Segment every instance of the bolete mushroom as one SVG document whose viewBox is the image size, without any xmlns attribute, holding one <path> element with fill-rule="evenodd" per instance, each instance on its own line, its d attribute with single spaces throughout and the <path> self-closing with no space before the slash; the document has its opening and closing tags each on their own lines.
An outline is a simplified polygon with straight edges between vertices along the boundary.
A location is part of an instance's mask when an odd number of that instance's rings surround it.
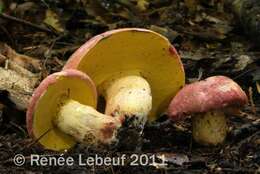
<svg viewBox="0 0 260 174">
<path fill-rule="evenodd" d="M 78 141 L 90 145 L 97 145 L 102 144 L 109 145 L 117 141 L 117 132 L 121 126 L 122 121 L 116 117 L 107 116 L 96 111 L 95 109 L 97 102 L 97 94 L 95 86 L 91 79 L 85 74 L 76 70 L 64 70 L 64 71 L 53 74 L 44 79 L 34 92 L 31 99 L 27 112 L 27 127 L 29 134 L 47 149 L 56 150 L 64 150 L 73 146 Z"/>
<path fill-rule="evenodd" d="M 155 120 L 161 113 L 165 111 L 171 99 L 184 84 L 185 80 L 184 70 L 180 58 L 175 49 L 166 38 L 159 34 L 149 30 L 137 28 L 126 28 L 124 29 L 112 30 L 96 36 L 80 47 L 70 58 L 63 69 L 77 69 L 89 75 L 96 85 L 99 93 L 105 98 L 106 102 L 105 114 L 116 116 L 128 117 L 137 116 L 142 120 L 137 122 L 144 123 L 147 119 L 151 121 Z M 149 103 L 152 94 L 153 103 Z"/>
<path fill-rule="evenodd" d="M 235 108 L 238 108 L 246 104 L 248 100 L 246 95 L 239 85 L 229 78 L 224 76 L 213 76 L 201 81 L 190 84 L 183 87 L 172 100 L 169 106 L 168 110 L 168 114 L 171 119 L 176 120 L 183 118 L 188 115 L 192 115 L 192 122 L 193 128 L 192 132 L 194 140 L 199 143 L 205 145 L 216 145 L 222 143 L 226 137 L 227 129 L 226 117 L 225 116 L 226 111 L 229 111 Z"/>
</svg>

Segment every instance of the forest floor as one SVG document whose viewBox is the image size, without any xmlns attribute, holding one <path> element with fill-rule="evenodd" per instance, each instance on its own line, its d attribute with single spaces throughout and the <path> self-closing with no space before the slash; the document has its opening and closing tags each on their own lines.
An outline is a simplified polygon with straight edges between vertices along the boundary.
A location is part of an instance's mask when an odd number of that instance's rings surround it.
<svg viewBox="0 0 260 174">
<path fill-rule="evenodd" d="M 42 79 L 49 74 L 59 71 L 72 53 L 81 45 L 95 35 L 114 28 L 133 27 L 147 28 L 165 35 L 176 48 L 182 59 L 186 74 L 187 83 L 215 75 L 226 75 L 241 85 L 249 98 L 249 103 L 242 110 L 240 114 L 230 115 L 229 120 L 229 131 L 228 136 L 224 144 L 214 147 L 204 147 L 193 142 L 191 134 L 191 121 L 189 117 L 182 123 L 157 125 L 166 120 L 165 115 L 155 123 L 146 126 L 143 137 L 144 141 L 140 151 L 114 151 L 94 150 L 79 144 L 72 149 L 62 154 L 42 149 L 37 143 L 28 136 L 25 123 L 25 108 L 17 106 L 9 96 L 16 91 L 3 89 L 0 81 L 0 173 L 109 173 L 113 174 L 120 173 L 128 174 L 133 173 L 140 174 L 165 173 L 184 173 L 188 174 L 203 173 L 260 173 L 260 61 L 259 41 L 254 40 L 254 36 L 246 31 L 239 19 L 229 11 L 223 1 L 215 0 L 208 1 L 190 0 L 156 0 L 152 1 L 138 0 L 127 1 L 123 0 L 117 1 L 110 0 L 54 1 L 45 0 L 37 1 L 30 0 L 4 1 L 0 0 L 0 67 L 6 67 L 6 61 L 30 60 L 29 66 L 23 65 L 24 69 L 35 75 L 38 79 Z M 72 157 L 77 161 L 80 154 L 85 158 L 97 154 L 103 157 L 108 156 L 120 157 L 123 153 L 129 155 L 136 154 L 155 155 L 157 163 L 161 162 L 160 157 L 165 154 L 166 167 L 154 164 L 147 166 L 84 166 L 77 164 L 70 166 L 43 166 L 31 165 L 30 154 L 37 154 L 41 156 Z M 20 166 L 15 165 L 13 159 L 16 154 L 23 154 L 26 160 L 24 165 Z"/>
</svg>

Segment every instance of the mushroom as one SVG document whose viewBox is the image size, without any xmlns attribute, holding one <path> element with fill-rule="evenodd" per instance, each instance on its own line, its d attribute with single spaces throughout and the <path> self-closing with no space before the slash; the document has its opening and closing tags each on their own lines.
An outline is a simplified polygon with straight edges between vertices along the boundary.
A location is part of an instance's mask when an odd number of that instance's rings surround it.
<svg viewBox="0 0 260 174">
<path fill-rule="evenodd" d="M 124 29 L 112 30 L 96 36 L 80 47 L 70 58 L 63 69 L 76 69 L 89 75 L 96 85 L 99 93 L 105 98 L 106 102 L 105 114 L 108 115 L 131 118 L 136 117 L 141 119 L 136 119 L 136 124 L 143 125 L 147 119 L 151 121 L 155 120 L 161 113 L 165 111 L 171 99 L 184 84 L 185 80 L 184 70 L 180 58 L 175 49 L 166 38 L 159 34 L 149 30 L 137 28 L 126 28 Z M 149 102 L 152 94 L 153 103 Z"/>
<path fill-rule="evenodd" d="M 122 124 L 122 120 L 118 118 L 105 115 L 96 111 L 95 109 L 97 102 L 97 94 L 95 86 L 91 79 L 85 74 L 76 70 L 64 70 L 64 71 L 52 74 L 43 80 L 33 93 L 27 112 L 27 127 L 29 134 L 39 142 L 43 146 L 47 149 L 56 150 L 58 151 L 67 149 L 73 146 L 78 141 L 90 145 L 99 145 L 101 144 L 108 145 L 116 143 L 118 131 Z"/>
<path fill-rule="evenodd" d="M 213 76 L 201 81 L 196 82 L 188 85 L 182 88 L 172 100 L 169 106 L 168 110 L 168 114 L 170 118 L 176 121 L 188 115 L 192 115 L 192 132 L 194 140 L 199 143 L 205 145 L 216 145 L 222 143 L 225 139 L 227 132 L 227 126 L 225 112 L 232 110 L 237 109 L 247 103 L 247 97 L 244 91 L 240 87 L 239 85 L 229 78 L 224 76 Z"/>
</svg>

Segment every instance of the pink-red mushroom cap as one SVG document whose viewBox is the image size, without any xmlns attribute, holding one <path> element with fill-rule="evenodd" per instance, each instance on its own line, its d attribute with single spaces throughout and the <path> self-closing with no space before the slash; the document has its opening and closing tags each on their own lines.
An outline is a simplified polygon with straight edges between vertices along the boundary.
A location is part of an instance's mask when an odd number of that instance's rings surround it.
<svg viewBox="0 0 260 174">
<path fill-rule="evenodd" d="M 213 110 L 217 110 L 227 108 L 240 107 L 246 104 L 248 101 L 247 95 L 245 93 L 238 84 L 231 79 L 227 77 L 223 76 L 213 76 L 201 81 L 190 84 L 183 87 L 172 100 L 168 108 L 168 115 L 171 119 L 176 120 L 182 119 L 191 114 L 204 113 Z"/>
</svg>

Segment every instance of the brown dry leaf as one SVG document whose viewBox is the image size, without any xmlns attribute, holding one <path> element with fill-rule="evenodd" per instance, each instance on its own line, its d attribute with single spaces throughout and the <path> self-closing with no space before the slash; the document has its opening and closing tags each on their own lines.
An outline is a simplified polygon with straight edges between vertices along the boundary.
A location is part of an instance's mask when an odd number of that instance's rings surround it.
<svg viewBox="0 0 260 174">
<path fill-rule="evenodd" d="M 35 86 L 38 84 L 41 77 L 41 73 L 32 73 L 35 72 L 41 72 L 42 66 L 40 60 L 32 58 L 28 56 L 16 53 L 15 51 L 6 44 L 0 43 L 0 62 L 2 67 L 0 67 L 0 91 L 8 91 L 8 98 L 15 104 L 17 109 L 22 110 L 26 110 L 26 108 Z"/>
<path fill-rule="evenodd" d="M 169 39 L 170 41 L 174 41 L 179 35 L 179 33 L 175 31 L 168 27 L 162 27 L 154 25 L 152 25 L 151 24 L 150 29 L 163 35 Z"/>
<path fill-rule="evenodd" d="M 236 58 L 238 61 L 235 65 L 233 72 L 234 70 L 235 72 L 244 70 L 249 64 L 253 63 L 253 61 L 250 56 L 246 55 L 241 55 Z"/>
<path fill-rule="evenodd" d="M 145 0 L 138 0 L 137 2 L 137 6 L 138 10 L 142 11 L 146 11 L 149 5 L 149 4 L 150 3 Z"/>
<path fill-rule="evenodd" d="M 59 20 L 59 19 L 58 15 L 54 12 L 48 9 L 47 11 L 46 9 L 46 16 L 44 20 L 44 23 L 50 26 L 54 29 L 59 32 L 64 32 L 64 30 Z"/>
<path fill-rule="evenodd" d="M 186 6 L 190 11 L 190 12 L 194 12 L 196 9 L 198 4 L 198 0 L 185 0 L 184 2 Z"/>
<path fill-rule="evenodd" d="M 36 72 L 40 72 L 42 69 L 42 65 L 40 60 L 35 58 L 34 58 L 24 55 L 18 53 L 10 47 L 7 45 L 3 43 L 0 43 L 0 64 L 1 64 L 6 61 L 12 61 L 19 65 L 20 66 L 28 70 L 29 71 Z"/>
<path fill-rule="evenodd" d="M 164 162 L 170 163 L 173 164 L 180 165 L 180 166 L 187 162 L 189 162 L 189 160 L 188 156 L 184 154 L 172 153 L 159 153 L 157 156 L 156 154 L 157 158 L 158 158 L 162 160 Z"/>
<path fill-rule="evenodd" d="M 258 94 L 260 94 L 260 86 L 259 82 L 256 82 L 256 85 Z"/>
<path fill-rule="evenodd" d="M 25 12 L 28 12 L 33 9 L 37 9 L 37 4 L 33 2 L 26 2 L 19 4 L 13 3 L 13 8 L 15 9 L 13 9 L 18 16 L 23 16 L 27 13 Z"/>
<path fill-rule="evenodd" d="M 83 1 L 82 1 L 84 8 L 87 14 L 94 17 L 96 21 L 99 21 L 104 24 L 113 22 L 112 17 L 110 11 L 109 11 L 103 6 L 107 6 L 105 4 L 103 5 L 99 2 L 101 1 L 93 0 L 85 0 Z"/>
<path fill-rule="evenodd" d="M 35 86 L 38 82 L 39 78 L 40 77 L 32 73 L 28 73 L 29 75 L 22 74 L 10 69 L 7 69 L 0 67 L 0 91 L 8 91 L 8 98 L 16 105 L 17 109 L 22 110 L 26 110 L 28 103 L 33 91 Z"/>
</svg>

